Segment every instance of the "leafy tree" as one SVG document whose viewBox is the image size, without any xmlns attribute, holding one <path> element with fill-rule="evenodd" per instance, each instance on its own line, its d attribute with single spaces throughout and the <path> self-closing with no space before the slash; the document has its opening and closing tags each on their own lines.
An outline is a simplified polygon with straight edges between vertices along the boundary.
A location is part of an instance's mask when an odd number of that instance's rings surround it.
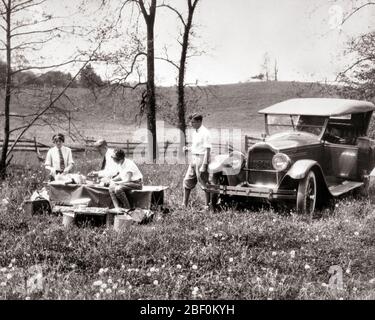
<svg viewBox="0 0 375 320">
<path fill-rule="evenodd" d="M 95 71 L 91 64 L 88 64 L 81 72 L 79 82 L 82 87 L 87 88 L 91 88 L 89 89 L 100 87 L 104 85 L 104 84 L 101 78 Z"/>
</svg>

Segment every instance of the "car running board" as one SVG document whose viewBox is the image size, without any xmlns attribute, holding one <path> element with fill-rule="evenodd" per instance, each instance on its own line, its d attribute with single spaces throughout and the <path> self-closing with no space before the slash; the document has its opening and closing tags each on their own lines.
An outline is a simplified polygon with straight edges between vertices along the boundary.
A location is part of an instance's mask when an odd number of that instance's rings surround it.
<svg viewBox="0 0 375 320">
<path fill-rule="evenodd" d="M 349 191 L 362 186 L 365 184 L 362 182 L 351 181 L 345 180 L 338 184 L 332 184 L 328 186 L 330 193 L 334 196 L 338 196 L 343 194 Z"/>
</svg>

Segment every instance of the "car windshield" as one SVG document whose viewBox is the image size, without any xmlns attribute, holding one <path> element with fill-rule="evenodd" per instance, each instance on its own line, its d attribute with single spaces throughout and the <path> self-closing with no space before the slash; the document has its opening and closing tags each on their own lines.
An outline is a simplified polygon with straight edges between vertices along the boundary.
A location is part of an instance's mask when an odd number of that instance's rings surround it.
<svg viewBox="0 0 375 320">
<path fill-rule="evenodd" d="M 277 133 L 288 131 L 293 131 L 306 132 L 314 135 L 319 136 L 322 132 L 326 118 L 322 116 L 317 116 L 295 115 L 267 115 L 267 123 L 268 131 L 270 135 Z"/>
</svg>

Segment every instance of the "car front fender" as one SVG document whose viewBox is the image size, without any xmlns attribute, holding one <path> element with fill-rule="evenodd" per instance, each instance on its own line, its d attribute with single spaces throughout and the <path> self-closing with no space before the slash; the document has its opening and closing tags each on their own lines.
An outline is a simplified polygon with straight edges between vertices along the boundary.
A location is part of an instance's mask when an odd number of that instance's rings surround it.
<svg viewBox="0 0 375 320">
<path fill-rule="evenodd" d="M 289 176 L 294 179 L 302 179 L 305 177 L 312 167 L 316 165 L 320 168 L 319 164 L 314 160 L 298 160 L 292 165 L 286 174 L 288 176 Z"/>
</svg>

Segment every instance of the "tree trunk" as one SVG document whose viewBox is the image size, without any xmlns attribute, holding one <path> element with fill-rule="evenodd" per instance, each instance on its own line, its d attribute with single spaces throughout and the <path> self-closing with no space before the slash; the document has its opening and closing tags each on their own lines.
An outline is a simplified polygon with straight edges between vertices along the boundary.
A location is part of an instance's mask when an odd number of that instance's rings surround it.
<svg viewBox="0 0 375 320">
<path fill-rule="evenodd" d="M 8 0 L 8 7 L 4 9 L 6 9 L 6 38 L 7 42 L 6 47 L 6 52 L 7 66 L 6 73 L 5 94 L 4 117 L 5 117 L 4 132 L 4 138 L 1 155 L 0 164 L 0 179 L 4 179 L 6 174 L 7 164 L 7 155 L 9 142 L 10 130 L 10 112 L 11 90 L 12 81 L 11 66 L 11 26 L 10 22 L 11 16 L 11 0 Z"/>
<path fill-rule="evenodd" d="M 155 84 L 154 80 L 155 76 L 154 59 L 154 18 L 150 18 L 150 19 L 147 23 L 147 101 L 147 126 L 148 132 L 150 136 L 149 143 L 149 148 L 152 148 L 149 153 L 149 157 L 152 153 L 152 161 L 155 162 L 157 158 L 157 151 L 156 128 L 156 109 L 155 88 Z M 150 140 L 153 142 L 150 144 Z"/>
<path fill-rule="evenodd" d="M 179 158 L 184 157 L 186 160 L 186 152 L 183 152 L 182 149 L 186 144 L 186 113 L 185 90 L 185 86 L 184 88 L 185 80 L 186 64 L 187 58 L 187 54 L 189 46 L 189 35 L 191 30 L 194 12 L 194 11 L 199 0 L 195 0 L 192 5 L 191 0 L 188 0 L 188 18 L 185 27 L 183 37 L 181 53 L 179 70 L 177 91 L 178 99 L 177 107 L 178 113 L 178 128 L 180 131 L 179 156 Z"/>
</svg>

